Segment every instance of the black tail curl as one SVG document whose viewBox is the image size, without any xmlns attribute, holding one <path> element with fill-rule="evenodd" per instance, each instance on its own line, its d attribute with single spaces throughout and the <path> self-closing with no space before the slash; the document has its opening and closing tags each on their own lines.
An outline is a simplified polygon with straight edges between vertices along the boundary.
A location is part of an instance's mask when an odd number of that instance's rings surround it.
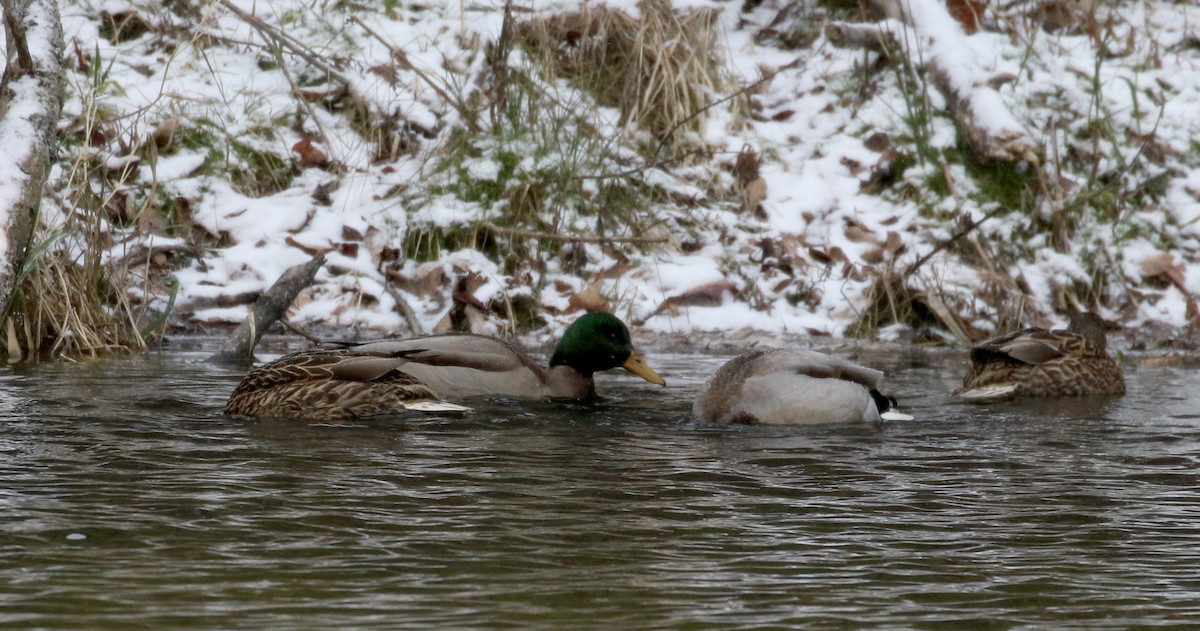
<svg viewBox="0 0 1200 631">
<path fill-rule="evenodd" d="M 876 405 L 878 412 L 881 414 L 897 407 L 897 402 L 895 398 L 883 395 L 878 390 L 872 389 L 869 392 Z"/>
</svg>

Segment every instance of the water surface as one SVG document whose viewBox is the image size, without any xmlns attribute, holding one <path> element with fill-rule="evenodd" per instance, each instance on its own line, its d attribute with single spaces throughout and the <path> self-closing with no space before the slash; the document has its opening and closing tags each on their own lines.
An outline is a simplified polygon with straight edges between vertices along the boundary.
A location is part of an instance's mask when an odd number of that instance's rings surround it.
<svg viewBox="0 0 1200 631">
<path fill-rule="evenodd" d="M 219 412 L 241 371 L 205 365 L 204 354 L 178 351 L 139 358 L 40 366 L 0 373 L 0 628 L 69 628 L 710 629 L 791 628 L 1115 628 L 1200 625 L 1199 372 L 1180 368 L 1128 369 L 1129 395 L 1119 399 L 979 407 L 948 400 L 963 368 L 954 354 L 862 357 L 865 363 L 889 369 L 888 388 L 918 420 L 848 428 L 713 427 L 689 421 L 690 397 L 725 357 L 649 353 L 672 387 L 664 390 L 618 373 L 600 377 L 604 401 L 590 405 L 488 401 L 470 415 L 335 425 L 227 418 Z"/>
</svg>

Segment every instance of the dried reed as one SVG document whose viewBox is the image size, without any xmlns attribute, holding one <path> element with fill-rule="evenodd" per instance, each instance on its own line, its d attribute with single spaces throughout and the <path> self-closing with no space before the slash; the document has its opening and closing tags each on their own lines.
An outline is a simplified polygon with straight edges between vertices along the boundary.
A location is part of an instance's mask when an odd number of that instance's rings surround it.
<svg viewBox="0 0 1200 631">
<path fill-rule="evenodd" d="M 649 131 L 663 145 L 674 147 L 680 144 L 680 131 L 700 131 L 704 123 L 703 111 L 722 84 L 722 64 L 720 59 L 716 9 L 702 9 L 679 13 L 674 11 L 669 0 L 642 0 L 639 4 L 641 18 L 635 18 L 621 11 L 599 6 L 523 22 L 518 29 L 518 37 L 524 47 L 548 70 L 553 70 L 594 95 L 601 104 L 620 109 L 623 123 Z"/>
</svg>

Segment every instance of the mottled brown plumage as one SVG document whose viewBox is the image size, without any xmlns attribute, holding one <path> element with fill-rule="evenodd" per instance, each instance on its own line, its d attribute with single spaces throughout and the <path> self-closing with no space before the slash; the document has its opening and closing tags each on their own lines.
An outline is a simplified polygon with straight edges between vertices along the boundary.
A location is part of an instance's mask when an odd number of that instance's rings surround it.
<svg viewBox="0 0 1200 631">
<path fill-rule="evenodd" d="M 327 349 L 295 353 L 253 369 L 234 390 L 225 409 L 226 414 L 249 416 L 267 416 L 308 420 L 345 420 L 410 411 L 464 411 L 469 409 L 441 401 L 430 388 L 415 378 L 374 357 L 360 355 L 351 349 Z"/>
<path fill-rule="evenodd" d="M 1107 352 L 1103 321 L 1094 313 L 1073 315 L 1067 330 L 1048 330 L 1037 328 L 1026 328 L 982 343 L 971 350 L 971 366 L 962 387 L 954 393 L 967 400 L 982 401 L 1020 397 L 1076 396 L 1124 394 L 1125 386 L 1120 367 Z"/>
</svg>

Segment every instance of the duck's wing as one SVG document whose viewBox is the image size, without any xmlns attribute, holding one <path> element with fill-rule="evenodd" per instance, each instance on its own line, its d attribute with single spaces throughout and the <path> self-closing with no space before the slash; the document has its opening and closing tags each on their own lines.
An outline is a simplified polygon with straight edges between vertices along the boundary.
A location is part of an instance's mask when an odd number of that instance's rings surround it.
<svg viewBox="0 0 1200 631">
<path fill-rule="evenodd" d="M 875 389 L 884 375 L 882 371 L 865 367 L 843 359 L 815 351 L 799 350 L 785 350 L 766 355 L 760 362 L 758 373 L 779 372 L 802 375 L 815 378 L 841 379 L 859 384 L 870 390 Z"/>
<path fill-rule="evenodd" d="M 894 398 L 881 394 L 877 388 L 884 375 L 882 371 L 859 365 L 844 359 L 813 351 L 789 351 L 786 366 L 795 373 L 814 378 L 839 379 L 862 386 L 873 400 L 882 420 L 901 421 L 915 420 L 913 416 L 900 412 L 896 408 L 897 403 Z"/>
<path fill-rule="evenodd" d="M 525 354 L 506 342 L 488 337 L 472 335 L 443 335 L 401 340 L 387 340 L 356 345 L 347 349 L 362 358 L 362 364 L 353 368 L 369 372 L 389 367 L 411 375 L 427 385 L 440 396 L 452 398 L 482 395 L 501 395 L 521 397 L 548 397 L 547 372 Z"/>
<path fill-rule="evenodd" d="M 1027 328 L 983 343 L 974 347 L 971 351 L 971 360 L 977 363 L 996 361 L 1018 364 L 1038 365 L 1080 352 L 1086 344 L 1086 340 L 1081 336 L 1072 332 L 1061 330 L 1050 331 L 1036 328 Z"/>
</svg>

